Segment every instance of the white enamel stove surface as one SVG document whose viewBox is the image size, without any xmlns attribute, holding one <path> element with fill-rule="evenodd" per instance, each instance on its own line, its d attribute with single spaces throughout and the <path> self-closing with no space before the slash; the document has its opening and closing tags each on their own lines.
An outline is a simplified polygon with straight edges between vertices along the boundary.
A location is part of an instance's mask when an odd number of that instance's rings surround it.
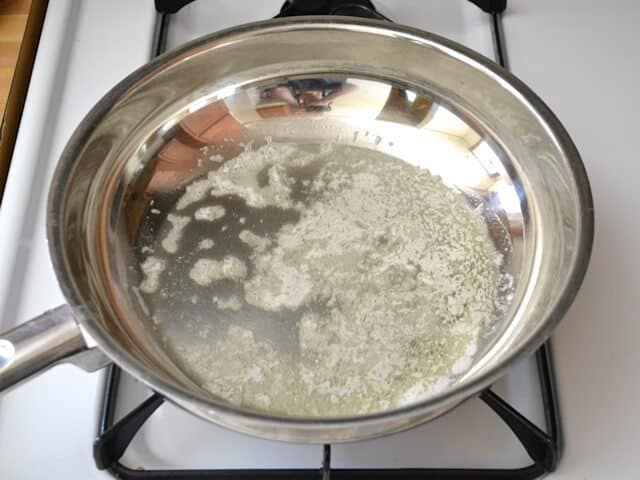
<svg viewBox="0 0 640 480">
<path fill-rule="evenodd" d="M 640 428 L 635 406 L 640 390 L 640 377 L 634 372 L 640 358 L 636 345 L 640 335 L 635 294 L 638 289 L 640 257 L 635 187 L 640 170 L 632 147 L 636 122 L 632 106 L 640 104 L 640 94 L 632 82 L 640 73 L 635 47 L 640 9 L 633 0 L 611 7 L 603 2 L 570 0 L 566 2 L 511 0 L 505 26 L 512 69 L 545 98 L 567 126 L 582 153 L 593 184 L 596 207 L 596 241 L 591 268 L 578 299 L 554 338 L 567 452 L 554 479 L 634 478 L 640 466 L 634 451 Z M 47 187 L 56 160 L 76 124 L 107 89 L 149 57 L 154 18 L 153 0 L 109 1 L 51 0 L 0 215 L 0 329 L 5 329 L 63 301 L 50 264 L 45 237 L 44 214 Z M 102 374 L 87 374 L 63 365 L 0 398 L 0 479 L 64 478 L 71 480 L 109 477 L 95 469 L 91 449 L 96 430 Z M 337 467 L 444 467 L 521 466 L 529 460 L 505 426 L 478 399 L 472 399 L 447 415 L 423 427 L 382 439 L 332 447 L 332 464 Z M 268 442 L 240 435 L 206 423 L 170 405 L 163 405 L 147 422 L 122 459 L 132 468 L 219 468 L 320 467 L 321 447 Z M 394 20 L 447 36 L 491 56 L 489 18 L 465 1 L 414 2 L 410 0 L 376 0 L 379 9 Z M 231 0 L 198 0 L 172 18 L 168 41 L 170 48 L 190 39 L 229 26 L 270 17 L 280 8 L 281 0 L 245 3 Z M 542 417 L 533 362 L 518 365 L 495 389 L 539 425 Z M 118 412 L 123 415 L 150 393 L 128 377 L 122 386 Z"/>
</svg>

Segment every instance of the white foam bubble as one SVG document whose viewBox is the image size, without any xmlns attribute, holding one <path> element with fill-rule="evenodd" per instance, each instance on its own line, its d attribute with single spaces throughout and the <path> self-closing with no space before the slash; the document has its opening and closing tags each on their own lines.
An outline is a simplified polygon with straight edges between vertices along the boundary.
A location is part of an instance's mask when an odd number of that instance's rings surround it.
<svg viewBox="0 0 640 480">
<path fill-rule="evenodd" d="M 194 219 L 201 221 L 214 221 L 224 217 L 226 213 L 225 207 L 218 205 L 211 205 L 198 208 L 194 214 Z"/>
<path fill-rule="evenodd" d="M 140 266 L 140 268 L 144 276 L 143 280 L 139 287 L 141 292 L 149 294 L 156 292 L 159 287 L 160 276 L 166 268 L 166 260 L 152 256 L 148 256 Z"/>
<path fill-rule="evenodd" d="M 247 267 L 241 259 L 230 255 L 221 260 L 205 258 L 198 259 L 189 272 L 189 277 L 200 286 L 207 286 L 214 282 L 226 279 L 236 281 L 246 278 L 247 272 Z"/>
<path fill-rule="evenodd" d="M 167 217 L 168 222 L 171 224 L 171 228 L 162 241 L 162 246 L 168 253 L 175 253 L 177 252 L 182 235 L 183 230 L 190 222 L 192 218 L 185 216 L 181 216 L 173 214 L 169 214 Z"/>
</svg>

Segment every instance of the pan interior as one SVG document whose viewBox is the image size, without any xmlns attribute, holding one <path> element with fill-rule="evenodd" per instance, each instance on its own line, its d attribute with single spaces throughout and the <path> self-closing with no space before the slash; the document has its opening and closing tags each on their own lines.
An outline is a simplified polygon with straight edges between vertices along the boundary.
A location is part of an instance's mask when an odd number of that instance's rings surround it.
<svg viewBox="0 0 640 480">
<path fill-rule="evenodd" d="M 385 403 L 340 405 L 331 409 L 308 406 L 304 395 L 294 394 L 286 398 L 292 410 L 270 409 L 270 399 L 243 403 L 241 389 L 209 388 L 218 376 L 251 375 L 251 369 L 238 370 L 238 354 L 223 351 L 225 338 L 236 336 L 230 348 L 247 348 L 243 362 L 252 356 L 264 371 L 254 374 L 260 376 L 274 368 L 274 355 L 286 355 L 286 362 L 299 356 L 301 322 L 314 330 L 330 309 L 325 298 L 304 311 L 282 300 L 278 308 L 257 307 L 243 283 L 255 275 L 256 251 L 273 251 L 279 231 L 299 222 L 305 199 L 303 184 L 312 184 L 323 162 L 343 163 L 374 162 L 380 171 L 397 168 L 430 173 L 443 192 L 450 192 L 481 223 L 478 227 L 490 251 L 497 253 L 493 311 L 472 343 L 463 366 L 447 364 L 445 379 L 434 383 L 433 377 L 412 395 L 405 396 L 404 404 L 420 401 L 467 378 L 483 360 L 508 326 L 507 320 L 519 295 L 519 279 L 523 274 L 527 207 L 517 175 L 505 151 L 486 129 L 468 113 L 460 110 L 430 92 L 378 79 L 332 74 L 317 74 L 273 79 L 213 93 L 188 104 L 149 136 L 130 161 L 122 167 L 128 171 L 129 180 L 110 210 L 118 213 L 115 250 L 108 252 L 110 271 L 122 308 L 132 320 L 127 327 L 151 357 L 172 366 L 174 373 L 202 395 L 246 409 L 254 409 L 281 416 L 350 416 L 382 410 Z M 213 196 L 211 181 L 225 168 L 242 156 L 259 155 L 269 149 L 317 159 L 305 166 L 287 170 L 294 183 L 289 205 L 258 205 L 237 189 Z M 265 168 L 254 175 L 259 188 L 280 181 L 273 177 L 278 170 Z M 229 361 L 208 375 L 203 355 Z M 304 287 L 296 280 L 284 289 L 293 294 Z M 469 344 L 445 347 L 459 349 L 458 358 Z M 322 361 L 318 368 L 329 368 L 332 364 Z M 317 315 L 309 322 L 309 308 Z M 348 260 L 336 257 L 336 265 Z M 267 281 L 274 276 L 266 273 L 263 280 Z"/>
</svg>

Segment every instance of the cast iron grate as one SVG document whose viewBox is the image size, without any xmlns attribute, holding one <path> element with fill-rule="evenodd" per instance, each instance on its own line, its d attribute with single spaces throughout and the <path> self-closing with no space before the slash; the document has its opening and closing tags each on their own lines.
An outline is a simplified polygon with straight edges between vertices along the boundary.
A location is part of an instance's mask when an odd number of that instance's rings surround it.
<svg viewBox="0 0 640 480">
<path fill-rule="evenodd" d="M 539 478 L 555 470 L 561 454 L 561 438 L 558 402 L 556 391 L 550 340 L 536 352 L 536 361 L 545 417 L 546 432 L 539 428 L 490 389 L 485 390 L 479 397 L 510 429 L 529 455 L 533 463 L 527 467 L 511 469 L 506 468 L 494 469 L 405 468 L 383 469 L 337 469 L 331 467 L 331 445 L 325 445 L 317 469 L 290 469 L 146 470 L 132 469 L 122 464 L 119 460 L 143 424 L 164 402 L 164 398 L 156 392 L 120 420 L 114 423 L 121 371 L 117 366 L 111 366 L 107 374 L 97 436 L 94 445 L 94 457 L 97 467 L 125 480 L 197 479 L 232 480 L 387 480 L 395 479 L 434 480 L 444 479 L 451 480 L 531 480 Z M 286 0 L 278 16 L 286 16 L 310 14 L 343 14 L 381 19 L 387 19 L 377 12 L 370 0 Z M 468 0 L 490 15 L 496 60 L 502 67 L 508 68 L 501 15 L 506 7 L 506 0 Z M 164 52 L 170 16 L 194 0 L 155 0 L 158 15 L 154 37 L 152 57 Z"/>
</svg>

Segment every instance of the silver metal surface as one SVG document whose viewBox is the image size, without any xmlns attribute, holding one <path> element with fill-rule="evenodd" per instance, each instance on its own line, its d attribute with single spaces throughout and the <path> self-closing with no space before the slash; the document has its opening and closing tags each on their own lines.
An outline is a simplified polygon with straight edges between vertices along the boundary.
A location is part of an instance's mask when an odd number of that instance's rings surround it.
<svg viewBox="0 0 640 480">
<path fill-rule="evenodd" d="M 49 244 L 58 279 L 78 322 L 102 350 L 126 371 L 194 414 L 244 432 L 284 440 L 327 443 L 367 438 L 405 429 L 441 414 L 489 385 L 517 360 L 532 352 L 547 338 L 574 298 L 587 266 L 593 234 L 593 213 L 588 181 L 576 149 L 555 116 L 524 84 L 489 60 L 447 40 L 417 30 L 379 22 L 336 17 L 307 17 L 246 25 L 203 38 L 163 56 L 127 77 L 101 100 L 76 130 L 61 158 L 50 191 L 48 218 Z M 323 419 L 275 417 L 232 406 L 194 384 L 168 356 L 134 287 L 140 284 L 141 238 L 162 230 L 163 215 L 154 220 L 149 214 L 153 205 L 168 209 L 189 182 L 215 168 L 214 162 L 203 162 L 201 147 L 210 146 L 229 159 L 251 141 L 258 147 L 267 138 L 301 144 L 329 142 L 376 150 L 429 170 L 458 191 L 474 206 L 482 205 L 489 233 L 505 259 L 504 270 L 514 276 L 515 289 L 511 307 L 485 339 L 470 370 L 445 391 L 402 409 L 358 417 Z"/>
<path fill-rule="evenodd" d="M 79 327 L 73 317 L 69 308 L 65 305 L 46 312 L 40 316 L 16 327 L 0 335 L 0 391 L 6 390 L 62 361 L 71 355 L 84 351 L 86 347 Z"/>
</svg>

